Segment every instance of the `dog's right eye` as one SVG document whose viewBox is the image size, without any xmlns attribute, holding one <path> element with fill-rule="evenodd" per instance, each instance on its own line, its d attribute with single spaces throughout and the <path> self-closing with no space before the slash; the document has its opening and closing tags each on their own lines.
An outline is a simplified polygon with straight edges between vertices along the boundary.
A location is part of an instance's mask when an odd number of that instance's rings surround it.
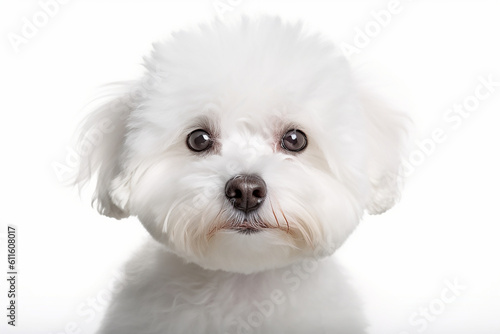
<svg viewBox="0 0 500 334">
<path fill-rule="evenodd" d="M 200 129 L 199 129 L 192 132 L 188 135 L 187 140 L 186 142 L 189 149 L 196 152 L 200 152 L 204 151 L 208 149 L 212 146 L 213 142 L 213 141 L 210 135 L 207 131 Z"/>
</svg>

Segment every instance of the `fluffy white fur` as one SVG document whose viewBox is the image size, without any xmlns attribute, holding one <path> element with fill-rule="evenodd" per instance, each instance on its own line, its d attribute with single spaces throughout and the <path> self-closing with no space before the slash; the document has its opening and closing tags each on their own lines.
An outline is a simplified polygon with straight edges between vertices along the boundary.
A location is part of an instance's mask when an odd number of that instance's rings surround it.
<svg viewBox="0 0 500 334">
<path fill-rule="evenodd" d="M 84 144 L 89 134 L 101 131 L 104 139 L 82 163 L 78 183 L 83 184 L 96 174 L 95 200 L 100 213 L 115 218 L 137 216 L 153 238 L 126 266 L 126 287 L 114 297 L 99 334 L 156 333 L 363 333 L 365 324 L 357 300 L 330 255 L 345 241 L 365 212 L 380 213 L 390 208 L 398 197 L 398 175 L 407 119 L 360 90 L 347 62 L 336 47 L 319 35 L 307 33 L 301 24 L 288 24 L 275 17 L 253 20 L 244 18 L 237 23 L 225 24 L 219 22 L 176 33 L 166 40 L 156 44 L 150 56 L 145 59 L 145 76 L 138 81 L 122 84 L 120 93 L 89 116 L 83 126 L 80 139 Z M 268 227 L 252 234 L 239 233 L 227 225 L 240 215 L 225 197 L 224 186 L 231 177 L 242 174 L 256 174 L 266 181 L 268 193 L 264 203 L 248 220 Z M 185 145 L 188 134 L 199 128 L 210 131 L 215 144 L 209 152 L 194 153 Z M 303 152 L 291 153 L 279 146 L 282 136 L 288 129 L 300 129 L 307 135 L 308 145 Z"/>
</svg>

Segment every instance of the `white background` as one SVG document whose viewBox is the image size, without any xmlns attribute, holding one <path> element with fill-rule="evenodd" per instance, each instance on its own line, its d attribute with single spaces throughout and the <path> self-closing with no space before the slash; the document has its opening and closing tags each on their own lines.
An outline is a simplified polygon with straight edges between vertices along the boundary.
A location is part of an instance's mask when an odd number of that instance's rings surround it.
<svg viewBox="0 0 500 334">
<path fill-rule="evenodd" d="M 400 1 L 400 11 L 351 58 L 355 64 L 363 64 L 397 81 L 397 97 L 405 103 L 416 125 L 416 143 L 429 137 L 439 127 L 446 133 L 446 142 L 438 144 L 409 177 L 401 202 L 385 215 L 367 217 L 337 255 L 353 277 L 353 283 L 365 302 L 366 312 L 371 324 L 370 334 L 427 333 L 462 333 L 487 334 L 500 333 L 500 220 L 497 208 L 499 204 L 500 85 L 455 129 L 443 119 L 448 109 L 472 97 L 481 77 L 500 82 L 500 6 L 498 1 Z M 76 191 L 61 184 L 53 168 L 54 163 L 65 163 L 71 136 L 86 104 L 94 95 L 101 84 L 135 78 L 141 71 L 142 56 L 149 51 L 151 42 L 167 35 L 173 30 L 208 20 L 217 14 L 213 6 L 216 1 L 69 1 L 16 52 L 9 41 L 9 34 L 21 34 L 24 16 L 31 21 L 41 9 L 39 1 L 13 1 L 0 4 L 0 77 L 1 93 L 0 150 L 2 157 L 0 180 L 1 211 L 0 290 L 0 332 L 5 333 L 90 333 L 98 326 L 105 300 L 113 286 L 113 274 L 147 235 L 136 219 L 118 221 L 99 216 L 90 206 L 88 193 L 80 199 Z M 271 13 L 290 19 L 302 18 L 314 30 L 321 31 L 337 42 L 353 44 L 358 32 L 375 20 L 370 12 L 387 8 L 389 1 L 301 1 L 241 0 L 227 16 L 249 13 Z M 6 326 L 6 299 L 6 224 L 15 224 L 18 230 L 19 272 L 18 327 Z M 447 281 L 465 286 L 451 303 L 439 302 Z M 429 307 L 435 314 L 426 329 L 409 321 L 413 314 Z"/>
</svg>

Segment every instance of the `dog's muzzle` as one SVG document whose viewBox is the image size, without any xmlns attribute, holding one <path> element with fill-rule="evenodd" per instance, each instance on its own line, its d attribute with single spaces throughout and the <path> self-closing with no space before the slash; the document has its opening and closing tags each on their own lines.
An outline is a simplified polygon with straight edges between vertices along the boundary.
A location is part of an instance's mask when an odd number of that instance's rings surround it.
<svg viewBox="0 0 500 334">
<path fill-rule="evenodd" d="M 226 197 L 235 209 L 242 211 L 246 214 L 259 208 L 265 200 L 267 193 L 267 188 L 266 184 L 262 178 L 256 175 L 237 175 L 229 180 L 226 184 L 225 189 L 225 193 Z"/>
</svg>

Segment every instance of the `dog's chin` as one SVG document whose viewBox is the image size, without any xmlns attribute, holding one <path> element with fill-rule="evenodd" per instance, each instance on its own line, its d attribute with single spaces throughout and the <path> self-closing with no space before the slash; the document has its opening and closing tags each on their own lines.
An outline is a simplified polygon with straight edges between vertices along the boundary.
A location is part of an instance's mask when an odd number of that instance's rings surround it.
<svg viewBox="0 0 500 334">
<path fill-rule="evenodd" d="M 185 254 L 181 255 L 189 261 L 197 264 L 205 269 L 214 270 L 220 270 L 239 273 L 248 274 L 280 267 L 286 266 L 299 260 L 307 256 L 303 250 L 299 250 L 286 232 L 276 228 L 258 227 L 243 224 L 243 225 L 221 229 L 214 234 L 204 252 L 203 255 L 194 255 L 190 256 Z"/>
</svg>

